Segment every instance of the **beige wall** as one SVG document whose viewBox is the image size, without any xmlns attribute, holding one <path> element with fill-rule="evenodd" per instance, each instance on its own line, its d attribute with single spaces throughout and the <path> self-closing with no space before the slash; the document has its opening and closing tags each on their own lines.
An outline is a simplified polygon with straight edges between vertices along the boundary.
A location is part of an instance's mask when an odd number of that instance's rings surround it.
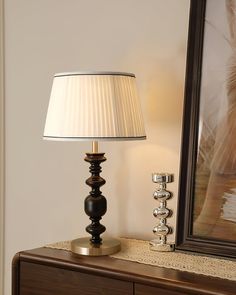
<svg viewBox="0 0 236 295">
<path fill-rule="evenodd" d="M 0 0 L 0 295 L 3 295 L 4 277 L 4 215 L 5 217 L 4 210 L 4 191 L 5 187 L 4 170 L 4 161 L 5 163 L 4 148 L 5 143 L 4 140 L 4 48 L 3 44 L 4 38 L 4 33 L 3 2 L 4 1 Z"/>
<path fill-rule="evenodd" d="M 156 171 L 173 172 L 176 177 L 175 183 L 169 186 L 174 191 L 175 197 L 170 203 L 171 209 L 176 207 L 177 196 L 182 106 L 188 20 L 189 0 L 60 0 L 20 0 L 5 0 L 6 32 L 6 225 L 5 295 L 10 295 L 10 262 L 15 252 L 57 241 L 85 235 L 84 228 L 88 223 L 88 219 L 83 212 L 83 200 L 90 189 L 83 183 L 88 176 L 88 165 L 83 161 L 84 153 L 90 150 L 90 143 L 46 142 L 42 140 L 42 135 L 53 74 L 56 72 L 92 69 L 97 70 L 113 70 L 134 72 L 136 75 L 145 118 L 148 140 L 143 142 L 102 143 L 101 150 L 105 152 L 108 160 L 103 165 L 103 176 L 108 180 L 102 191 L 108 200 L 108 212 L 103 220 L 109 234 L 147 239 L 153 238 L 152 229 L 156 222 L 151 213 L 156 204 L 152 197 L 154 185 L 151 181 L 151 172 Z M 175 215 L 170 223 L 175 224 Z"/>
</svg>

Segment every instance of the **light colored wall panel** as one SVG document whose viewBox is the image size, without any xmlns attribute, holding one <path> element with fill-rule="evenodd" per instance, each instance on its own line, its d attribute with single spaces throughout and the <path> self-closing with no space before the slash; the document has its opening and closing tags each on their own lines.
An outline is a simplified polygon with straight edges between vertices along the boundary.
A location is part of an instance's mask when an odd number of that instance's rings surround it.
<svg viewBox="0 0 236 295">
<path fill-rule="evenodd" d="M 3 0 L 0 0 L 0 295 L 3 295 L 4 283 L 4 192 L 4 186 L 5 188 L 4 179 L 4 164 L 5 160 L 4 153 L 4 29 Z"/>
<path fill-rule="evenodd" d="M 137 82 L 143 108 L 148 140 L 137 142 L 103 142 L 99 148 L 106 153 L 107 160 L 103 165 L 102 176 L 108 181 L 102 190 L 108 201 L 108 211 L 102 221 L 106 226 L 108 234 L 147 239 L 153 238 L 152 229 L 156 222 L 151 210 L 157 205 L 152 196 L 154 185 L 151 180 L 151 173 L 155 171 L 174 172 L 176 177 L 175 182 L 168 187 L 174 191 L 175 197 L 167 204 L 171 208 L 175 208 L 177 200 L 179 159 L 184 76 L 185 72 L 186 44 L 188 25 L 189 0 L 59 0 L 5 0 L 5 51 L 6 61 L 5 78 L 6 130 L 6 177 L 5 220 L 6 228 L 5 291 L 4 295 L 10 295 L 11 261 L 14 254 L 18 251 L 40 246 L 52 242 L 86 235 L 84 228 L 90 222 L 83 211 L 83 202 L 89 191 L 84 182 L 89 176 L 88 165 L 83 159 L 85 152 L 92 150 L 90 143 L 82 142 L 72 143 L 43 141 L 42 137 L 53 74 L 62 71 L 91 70 L 108 70 L 134 72 L 137 78 Z M 170 221 L 174 226 L 175 216 Z"/>
</svg>

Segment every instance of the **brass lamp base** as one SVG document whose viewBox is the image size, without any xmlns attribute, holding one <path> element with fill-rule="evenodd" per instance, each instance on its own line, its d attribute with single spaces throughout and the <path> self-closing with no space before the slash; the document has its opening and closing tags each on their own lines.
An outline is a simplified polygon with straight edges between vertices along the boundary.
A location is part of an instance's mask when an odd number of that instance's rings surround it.
<svg viewBox="0 0 236 295">
<path fill-rule="evenodd" d="M 89 238 L 87 237 L 85 238 L 80 238 L 72 241 L 71 244 L 71 251 L 74 253 L 82 255 L 91 256 L 101 256 L 110 255 L 120 251 L 121 247 L 120 241 L 116 239 L 110 238 L 103 238 L 101 244 L 95 244 L 91 243 Z"/>
</svg>

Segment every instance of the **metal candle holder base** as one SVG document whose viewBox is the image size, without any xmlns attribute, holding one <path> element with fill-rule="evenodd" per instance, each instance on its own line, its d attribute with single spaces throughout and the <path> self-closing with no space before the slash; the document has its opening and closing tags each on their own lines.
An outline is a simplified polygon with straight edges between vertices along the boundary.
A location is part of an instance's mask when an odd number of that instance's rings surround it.
<svg viewBox="0 0 236 295">
<path fill-rule="evenodd" d="M 153 182 L 159 184 L 153 195 L 155 200 L 159 200 L 159 207 L 154 209 L 153 212 L 154 217 L 159 218 L 159 224 L 153 228 L 153 233 L 158 236 L 158 237 L 150 242 L 150 249 L 156 251 L 165 252 L 174 250 L 174 244 L 167 243 L 167 235 L 172 233 L 172 228 L 167 225 L 167 218 L 172 215 L 172 211 L 167 208 L 167 200 L 172 197 L 172 193 L 166 189 L 166 184 L 173 182 L 173 174 L 159 173 L 153 173 L 152 178 Z"/>
</svg>

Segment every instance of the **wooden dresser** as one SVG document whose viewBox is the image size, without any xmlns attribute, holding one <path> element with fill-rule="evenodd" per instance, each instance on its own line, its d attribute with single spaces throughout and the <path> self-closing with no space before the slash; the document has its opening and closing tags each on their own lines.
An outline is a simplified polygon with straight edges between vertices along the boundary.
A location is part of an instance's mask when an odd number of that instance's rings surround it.
<svg viewBox="0 0 236 295">
<path fill-rule="evenodd" d="M 108 257 L 91 257 L 77 256 L 67 251 L 43 248 L 17 253 L 13 259 L 12 272 L 12 295 L 116 295 L 151 295 L 155 294 L 166 295 L 204 294 L 213 295 L 223 294 L 236 295 L 236 282 L 183 272 L 170 269 L 162 268 L 120 260 Z"/>
</svg>

